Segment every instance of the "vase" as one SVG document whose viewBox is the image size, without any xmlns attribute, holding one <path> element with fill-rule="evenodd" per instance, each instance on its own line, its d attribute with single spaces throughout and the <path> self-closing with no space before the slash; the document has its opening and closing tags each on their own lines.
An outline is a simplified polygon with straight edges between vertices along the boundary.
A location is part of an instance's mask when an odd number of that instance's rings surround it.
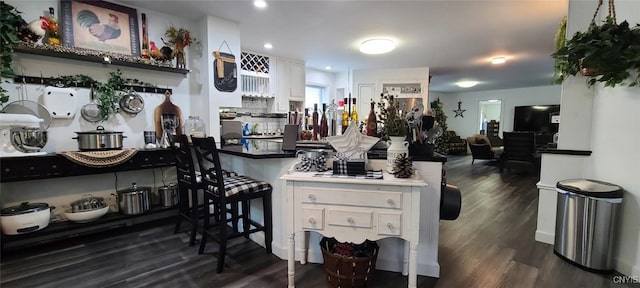
<svg viewBox="0 0 640 288">
<path fill-rule="evenodd" d="M 393 172 L 394 163 L 396 158 L 400 155 L 404 153 L 408 154 L 408 150 L 409 142 L 404 140 L 407 138 L 404 136 L 389 136 L 391 142 L 387 150 L 387 171 L 391 173 Z"/>
<path fill-rule="evenodd" d="M 179 69 L 186 69 L 186 65 L 185 56 L 184 50 L 180 49 L 177 49 L 176 53 L 176 68 Z"/>
</svg>

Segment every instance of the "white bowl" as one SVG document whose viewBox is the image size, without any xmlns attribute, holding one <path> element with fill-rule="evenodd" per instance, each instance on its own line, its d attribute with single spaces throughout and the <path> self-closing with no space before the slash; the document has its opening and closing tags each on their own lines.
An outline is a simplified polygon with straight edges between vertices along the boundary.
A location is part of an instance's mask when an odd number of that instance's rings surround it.
<svg viewBox="0 0 640 288">
<path fill-rule="evenodd" d="M 71 221 L 75 222 L 80 223 L 90 222 L 96 220 L 106 214 L 109 210 L 109 206 L 105 206 L 105 207 L 98 209 L 93 210 L 84 212 L 77 212 L 73 213 L 68 210 L 64 212 L 66 218 Z"/>
</svg>

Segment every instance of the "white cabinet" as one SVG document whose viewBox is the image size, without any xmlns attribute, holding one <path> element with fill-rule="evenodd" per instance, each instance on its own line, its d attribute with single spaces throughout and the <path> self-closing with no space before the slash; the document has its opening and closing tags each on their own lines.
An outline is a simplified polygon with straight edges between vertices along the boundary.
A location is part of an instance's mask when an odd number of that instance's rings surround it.
<svg viewBox="0 0 640 288">
<path fill-rule="evenodd" d="M 305 64 L 302 62 L 285 58 L 272 58 L 275 63 L 271 63 L 272 70 L 271 83 L 275 83 L 276 86 L 275 91 L 276 91 L 274 100 L 275 112 L 289 112 L 289 101 L 304 101 L 305 93 Z"/>
<path fill-rule="evenodd" d="M 289 81 L 291 92 L 290 96 L 290 100 L 297 101 L 304 101 L 305 97 L 305 87 L 306 83 L 305 76 L 305 63 L 296 61 L 291 60 L 293 61 L 289 61 Z"/>
</svg>

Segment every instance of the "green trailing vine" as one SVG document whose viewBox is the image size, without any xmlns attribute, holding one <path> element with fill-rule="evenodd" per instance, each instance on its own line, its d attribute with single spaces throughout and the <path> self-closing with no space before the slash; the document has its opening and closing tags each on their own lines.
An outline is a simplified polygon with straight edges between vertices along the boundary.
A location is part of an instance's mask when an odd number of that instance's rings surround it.
<svg viewBox="0 0 640 288">
<path fill-rule="evenodd" d="M 5 78 L 12 78 L 15 74 L 12 66 L 13 46 L 20 42 L 18 35 L 19 35 L 20 29 L 28 23 L 20 16 L 20 12 L 14 7 L 2 1 L 0 1 L 0 22 L 0 77 Z M 4 105 L 9 100 L 8 91 L 0 86 L 0 107 Z M 9 83 L 6 81 L 2 81 L 2 83 Z"/>
<path fill-rule="evenodd" d="M 640 85 L 640 24 L 631 27 L 627 21 L 616 23 L 614 0 L 609 0 L 609 14 L 602 24 L 598 25 L 595 20 L 603 1 L 600 0 L 598 7 L 587 30 L 576 32 L 571 39 L 563 40 L 561 35 L 566 33 L 566 21 L 562 23 L 556 36 L 557 51 L 551 55 L 555 61 L 553 82 L 557 84 L 562 83 L 568 76 L 580 74 L 587 77 L 587 84 L 590 86 L 599 82 L 603 83 L 605 87 L 614 87 L 618 85 L 632 87 Z"/>
</svg>

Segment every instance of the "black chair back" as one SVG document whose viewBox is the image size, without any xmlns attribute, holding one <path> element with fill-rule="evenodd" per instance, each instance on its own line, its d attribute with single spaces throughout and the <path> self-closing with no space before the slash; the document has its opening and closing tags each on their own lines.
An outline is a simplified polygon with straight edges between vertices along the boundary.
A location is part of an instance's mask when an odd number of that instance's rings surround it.
<svg viewBox="0 0 640 288">
<path fill-rule="evenodd" d="M 184 184 L 189 186 L 186 187 L 196 186 L 196 169 L 194 163 L 194 156 L 192 152 L 186 135 L 177 135 L 176 144 L 177 142 L 176 157 L 176 164 L 177 176 L 179 184 Z"/>
<path fill-rule="evenodd" d="M 503 132 L 504 151 L 503 156 L 508 160 L 533 161 L 535 153 L 535 136 L 533 132 Z"/>
<path fill-rule="evenodd" d="M 197 162 L 200 168 L 202 180 L 206 192 L 211 193 L 219 198 L 223 204 L 224 203 L 225 195 L 225 191 L 223 179 L 223 171 L 221 167 L 217 146 L 216 148 L 215 138 L 211 137 L 204 138 L 192 137 L 192 142 L 196 155 Z"/>
</svg>

